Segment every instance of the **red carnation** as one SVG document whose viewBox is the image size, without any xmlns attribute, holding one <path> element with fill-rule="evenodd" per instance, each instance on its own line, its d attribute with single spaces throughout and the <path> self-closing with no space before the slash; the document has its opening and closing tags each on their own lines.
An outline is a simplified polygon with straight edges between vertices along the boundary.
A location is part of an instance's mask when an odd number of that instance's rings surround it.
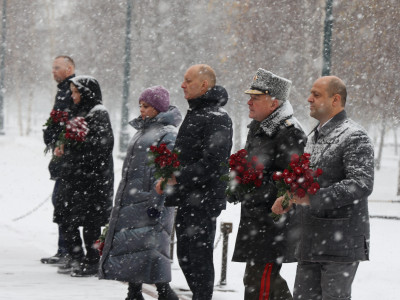
<svg viewBox="0 0 400 300">
<path fill-rule="evenodd" d="M 322 174 L 322 170 L 318 168 L 314 172 L 310 167 L 310 161 L 311 155 L 308 153 L 304 153 L 300 156 L 294 153 L 291 157 L 291 160 L 287 169 L 283 170 L 283 172 L 274 172 L 272 178 L 276 183 L 278 190 L 277 197 L 285 196 L 282 202 L 282 207 L 287 209 L 290 199 L 287 192 L 294 194 L 301 198 L 305 197 L 306 193 L 313 195 L 320 189 L 318 182 L 316 182 L 316 178 Z M 280 216 L 273 213 L 271 215 L 275 222 L 279 220 Z"/>
<path fill-rule="evenodd" d="M 44 126 L 48 126 L 52 124 L 62 123 L 61 124 L 68 122 L 68 112 L 66 112 L 58 110 L 52 110 L 50 114 L 50 116 L 44 125 Z"/>
<path fill-rule="evenodd" d="M 102 256 L 103 252 L 104 245 L 104 241 L 96 240 L 95 245 L 94 243 L 94 248 L 98 250 L 99 251 L 99 255 Z"/>
<path fill-rule="evenodd" d="M 296 194 L 299 198 L 303 198 L 306 194 L 306 191 L 304 189 L 300 188 L 299 188 L 295 191 L 296 193 Z"/>
<path fill-rule="evenodd" d="M 293 163 L 297 164 L 299 162 L 300 158 L 298 154 L 292 154 L 291 159 L 291 163 Z"/>
<path fill-rule="evenodd" d="M 317 183 L 319 182 L 313 182 L 309 188 L 307 190 L 308 193 L 312 195 L 316 194 L 316 193 L 320 188 L 319 184 Z"/>
<path fill-rule="evenodd" d="M 178 152 L 174 151 L 170 151 L 167 147 L 165 143 L 163 143 L 158 146 L 150 146 L 149 151 L 150 160 L 149 158 L 149 164 L 154 166 L 156 169 L 155 174 L 155 178 L 162 178 L 166 179 L 161 183 L 161 189 L 164 189 L 165 185 L 169 178 L 171 178 L 174 173 L 175 172 L 179 171 L 180 167 L 180 163 L 178 159 Z"/>
<path fill-rule="evenodd" d="M 226 191 L 227 195 L 229 195 L 236 191 L 243 194 L 250 193 L 256 188 L 260 187 L 262 184 L 264 165 L 258 162 L 258 158 L 256 156 L 248 157 L 248 152 L 244 149 L 242 149 L 237 152 L 231 155 L 228 161 L 229 166 L 230 170 L 230 174 L 225 175 L 221 177 L 221 180 L 231 181 Z"/>
</svg>

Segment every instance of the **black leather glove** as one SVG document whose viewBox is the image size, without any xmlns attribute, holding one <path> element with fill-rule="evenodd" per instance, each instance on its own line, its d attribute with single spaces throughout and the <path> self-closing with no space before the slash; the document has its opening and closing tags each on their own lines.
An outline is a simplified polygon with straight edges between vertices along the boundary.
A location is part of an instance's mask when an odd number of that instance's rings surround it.
<svg viewBox="0 0 400 300">
<path fill-rule="evenodd" d="M 160 212 L 157 208 L 151 207 L 150 206 L 147 210 L 147 213 L 150 218 L 159 218 L 161 214 L 161 210 Z"/>
<path fill-rule="evenodd" d="M 237 203 L 241 202 L 241 197 L 239 193 L 240 192 L 235 191 L 231 193 L 227 196 L 227 201 L 230 203 L 237 204 Z"/>
</svg>

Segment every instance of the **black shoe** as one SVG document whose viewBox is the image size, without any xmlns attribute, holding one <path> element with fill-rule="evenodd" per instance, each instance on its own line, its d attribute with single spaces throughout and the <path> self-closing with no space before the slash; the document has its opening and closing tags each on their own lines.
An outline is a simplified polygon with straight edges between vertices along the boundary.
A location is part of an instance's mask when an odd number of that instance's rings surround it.
<svg viewBox="0 0 400 300">
<path fill-rule="evenodd" d="M 142 284 L 140 283 L 129 283 L 128 290 L 128 294 L 126 299 L 124 300 L 145 300 L 142 294 Z"/>
<path fill-rule="evenodd" d="M 81 264 L 80 260 L 76 259 L 71 259 L 65 264 L 58 267 L 58 269 L 57 273 L 62 274 L 71 274 L 74 268 L 75 269 L 79 268 L 80 264 Z"/>
<path fill-rule="evenodd" d="M 156 285 L 158 293 L 158 299 L 161 300 L 179 300 L 179 298 L 170 286 L 169 283 L 156 283 Z"/>
<path fill-rule="evenodd" d="M 69 259 L 69 255 L 67 254 L 56 253 L 55 255 L 50 257 L 43 258 L 42 257 L 40 261 L 45 264 L 66 264 Z"/>
<path fill-rule="evenodd" d="M 72 269 L 71 274 L 72 277 L 80 277 L 93 276 L 97 275 L 99 264 L 97 263 L 91 264 L 85 263 L 83 263 L 78 266 L 80 267 L 74 268 Z"/>
</svg>

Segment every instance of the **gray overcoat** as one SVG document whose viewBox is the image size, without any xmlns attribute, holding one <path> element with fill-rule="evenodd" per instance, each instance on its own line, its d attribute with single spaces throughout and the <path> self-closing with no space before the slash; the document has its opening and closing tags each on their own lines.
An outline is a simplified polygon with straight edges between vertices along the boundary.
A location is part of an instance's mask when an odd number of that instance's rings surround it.
<svg viewBox="0 0 400 300">
<path fill-rule="evenodd" d="M 177 126 L 181 123 L 182 117 L 178 109 L 171 105 L 168 111 L 159 113 L 155 118 L 143 121 L 140 117 L 129 123 L 138 130 L 128 145 L 127 155 L 123 164 L 122 177 L 116 196 L 102 257 L 100 261 L 99 278 L 139 283 L 155 283 L 171 281 L 170 240 L 173 223 L 174 207 L 164 207 L 164 197 L 157 194 L 154 189 L 156 181 L 154 174 L 155 169 L 148 164 L 149 146 L 165 143 L 169 149 L 173 148 L 177 133 Z M 148 213 L 149 208 L 158 209 L 161 213 L 159 217 L 151 217 Z"/>
<path fill-rule="evenodd" d="M 373 190 L 374 172 L 374 152 L 372 143 L 365 130 L 346 116 L 346 112 L 342 111 L 334 117 L 321 128 L 318 140 L 314 141 L 314 135 L 308 139 L 305 151 L 311 154 L 311 168 L 321 168 L 324 172 L 318 179 L 321 188 L 316 195 L 310 196 L 311 205 L 306 207 L 297 206 L 301 213 L 302 227 L 300 243 L 295 254 L 299 261 L 322 262 L 351 262 L 369 260 L 369 247 L 370 229 L 367 198 Z"/>
</svg>

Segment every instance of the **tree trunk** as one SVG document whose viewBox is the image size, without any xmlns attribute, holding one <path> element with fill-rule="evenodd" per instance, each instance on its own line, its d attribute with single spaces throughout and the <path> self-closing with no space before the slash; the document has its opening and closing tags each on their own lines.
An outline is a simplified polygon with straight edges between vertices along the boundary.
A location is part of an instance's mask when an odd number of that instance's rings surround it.
<svg viewBox="0 0 400 300">
<path fill-rule="evenodd" d="M 398 184 L 397 189 L 397 195 L 400 195 L 400 161 L 399 159 L 398 168 L 398 181 L 397 186 Z"/>
<path fill-rule="evenodd" d="M 26 111 L 27 115 L 26 130 L 25 132 L 26 136 L 29 136 L 32 130 L 32 111 L 33 95 L 33 91 L 31 88 L 28 99 L 27 112 Z"/>
<path fill-rule="evenodd" d="M 383 117 L 382 122 L 382 127 L 381 131 L 380 142 L 379 146 L 378 155 L 375 164 L 377 170 L 380 170 L 382 154 L 383 150 L 384 142 L 384 137 L 386 129 L 386 119 L 387 118 Z"/>
<path fill-rule="evenodd" d="M 234 130 L 234 139 L 233 148 L 231 152 L 233 153 L 241 149 L 241 145 L 242 141 L 241 136 L 241 131 L 242 119 L 240 115 L 240 113 L 239 113 L 235 115 Z"/>
</svg>

